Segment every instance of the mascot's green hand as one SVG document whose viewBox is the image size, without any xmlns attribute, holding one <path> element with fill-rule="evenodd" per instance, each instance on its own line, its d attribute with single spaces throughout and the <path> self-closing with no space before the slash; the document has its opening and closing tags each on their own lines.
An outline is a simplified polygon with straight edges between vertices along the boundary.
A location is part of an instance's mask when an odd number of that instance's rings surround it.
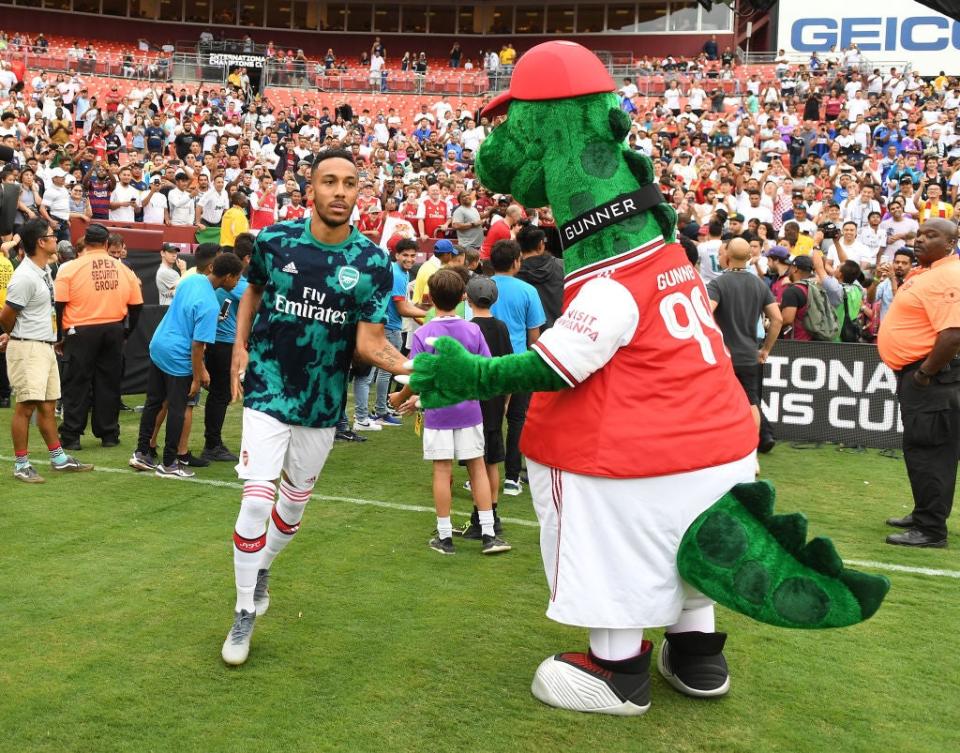
<svg viewBox="0 0 960 753">
<path fill-rule="evenodd" d="M 801 513 L 774 515 L 774 489 L 767 481 L 737 485 L 694 521 L 683 537 L 678 554 L 678 570 L 686 581 L 717 602 L 756 620 L 777 626 L 801 628 L 825 628 L 852 625 L 867 619 L 876 612 L 890 587 L 889 579 L 846 569 L 829 538 L 818 537 L 806 542 L 807 520 Z"/>
<path fill-rule="evenodd" d="M 419 394 L 422 408 L 437 408 L 479 398 L 479 363 L 484 359 L 480 356 L 470 353 L 455 339 L 448 337 L 441 337 L 427 344 L 432 344 L 436 354 L 420 353 L 414 360 L 414 370 L 409 381 L 410 389 Z"/>
<path fill-rule="evenodd" d="M 413 371 L 408 383 L 412 391 L 419 394 L 422 408 L 439 408 L 470 400 L 484 400 L 499 395 L 543 391 L 556 391 L 567 387 L 566 383 L 555 373 L 535 351 L 495 358 L 489 358 L 469 353 L 456 339 L 441 336 L 435 340 L 429 338 L 426 343 L 433 347 L 436 354 L 421 353 L 414 358 Z"/>
</svg>

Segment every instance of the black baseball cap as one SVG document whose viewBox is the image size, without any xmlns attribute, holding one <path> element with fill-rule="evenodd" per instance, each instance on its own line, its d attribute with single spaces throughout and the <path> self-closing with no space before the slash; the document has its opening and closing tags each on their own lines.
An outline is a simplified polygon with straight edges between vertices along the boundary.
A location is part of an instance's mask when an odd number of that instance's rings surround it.
<svg viewBox="0 0 960 753">
<path fill-rule="evenodd" d="M 106 227 L 98 223 L 92 223 L 86 228 L 84 239 L 86 244 L 103 244 L 107 242 L 109 236 L 109 232 Z"/>
<path fill-rule="evenodd" d="M 466 291 L 469 301 L 477 306 L 484 308 L 488 308 L 494 304 L 498 298 L 498 289 L 496 284 L 491 278 L 477 275 L 471 278 L 466 287 Z"/>
</svg>

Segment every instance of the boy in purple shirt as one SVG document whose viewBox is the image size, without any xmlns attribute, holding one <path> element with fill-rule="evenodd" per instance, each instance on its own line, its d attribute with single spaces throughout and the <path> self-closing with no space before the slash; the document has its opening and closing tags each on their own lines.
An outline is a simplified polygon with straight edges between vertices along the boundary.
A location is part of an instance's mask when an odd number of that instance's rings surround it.
<svg viewBox="0 0 960 753">
<path fill-rule="evenodd" d="M 442 554 L 454 554 L 450 513 L 452 505 L 451 485 L 454 459 L 465 461 L 482 531 L 482 553 L 493 554 L 509 551 L 512 547 L 495 534 L 491 494 L 484 457 L 484 439 L 483 418 L 479 401 L 473 400 L 442 408 L 425 410 L 423 436 L 424 458 L 433 462 L 433 490 L 437 521 L 437 535 L 428 543 L 431 548 Z M 426 343 L 427 338 L 446 336 L 455 338 L 471 353 L 489 357 L 490 351 L 479 327 L 456 316 L 455 309 L 464 298 L 466 286 L 463 277 L 454 269 L 440 269 L 430 279 L 431 298 L 436 309 L 436 317 L 415 332 L 410 353 L 411 358 L 422 352 L 433 352 L 433 348 Z M 391 403 L 397 408 L 412 395 L 408 386 L 390 396 Z M 411 408 L 414 397 L 403 408 Z"/>
</svg>

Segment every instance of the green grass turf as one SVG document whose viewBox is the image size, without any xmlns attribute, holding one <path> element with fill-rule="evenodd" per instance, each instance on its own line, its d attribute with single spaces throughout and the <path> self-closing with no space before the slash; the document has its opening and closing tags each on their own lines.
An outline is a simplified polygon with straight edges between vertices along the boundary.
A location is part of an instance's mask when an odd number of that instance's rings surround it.
<svg viewBox="0 0 960 753">
<path fill-rule="evenodd" d="M 807 632 L 770 628 L 718 608 L 719 627 L 727 631 L 733 690 L 724 700 L 699 701 L 680 696 L 654 674 L 652 708 L 643 719 L 597 717 L 549 709 L 533 699 L 528 690 L 534 667 L 550 653 L 586 647 L 586 633 L 545 619 L 546 592 L 535 527 L 506 523 L 512 554 L 483 559 L 476 542 L 462 542 L 455 557 L 443 559 L 425 546 L 435 522 L 431 514 L 337 501 L 312 501 L 299 534 L 273 567 L 271 610 L 257 624 L 249 663 L 238 670 L 224 667 L 218 655 L 234 609 L 231 534 L 238 506 L 239 490 L 122 472 L 50 478 L 45 486 L 28 487 L 10 479 L 9 413 L 0 412 L 1 497 L 5 507 L 0 577 L 0 753 L 318 751 L 592 751 L 801 753 L 827 751 L 957 751 L 960 665 L 956 637 L 960 580 L 889 572 L 894 587 L 878 614 L 865 624 L 839 631 Z M 810 517 L 810 535 L 831 535 L 843 557 L 957 571 L 956 549 L 919 551 L 886 546 L 884 517 L 907 512 L 909 493 L 902 462 L 877 455 L 779 447 L 761 463 L 778 488 L 778 511 L 802 510 Z M 317 494 L 430 506 L 430 473 L 408 418 L 404 427 L 383 430 L 363 444 L 337 444 L 318 484 Z M 88 436 L 79 457 L 105 468 L 125 469 L 139 417 L 125 413 L 122 448 L 103 450 Z M 528 494 L 503 501 L 504 517 L 534 520 Z M 236 482 L 229 463 L 198 471 L 198 478 Z M 239 411 L 231 407 L 226 435 L 229 446 L 238 448 Z M 461 513 L 470 509 L 460 470 L 454 504 Z M 34 429 L 32 445 L 43 449 Z"/>
</svg>

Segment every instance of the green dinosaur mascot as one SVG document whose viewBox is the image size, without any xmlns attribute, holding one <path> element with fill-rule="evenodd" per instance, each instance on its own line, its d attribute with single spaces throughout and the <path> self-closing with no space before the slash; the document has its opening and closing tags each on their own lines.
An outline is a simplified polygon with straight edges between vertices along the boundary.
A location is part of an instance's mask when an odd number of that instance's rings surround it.
<svg viewBox="0 0 960 753">
<path fill-rule="evenodd" d="M 643 629 L 667 627 L 658 652 L 658 669 L 674 688 L 695 698 L 725 695 L 730 683 L 723 651 L 726 635 L 715 630 L 714 601 L 773 625 L 802 628 L 836 627 L 858 623 L 875 613 L 890 586 L 886 579 L 846 569 L 828 539 L 806 540 L 806 520 L 801 514 L 775 515 L 773 487 L 755 481 L 757 432 L 710 309 L 703 284 L 674 240 L 675 217 L 655 185 L 651 161 L 623 146 L 630 122 L 618 106 L 612 79 L 596 56 L 576 43 L 553 40 L 533 48 L 516 65 L 510 88 L 487 105 L 486 115 L 509 114 L 481 146 L 475 167 L 484 186 L 513 195 L 526 206 L 552 206 L 565 250 L 564 314 L 526 353 L 488 360 L 470 354 L 448 337 L 434 342 L 435 353 L 418 355 L 409 384 L 427 408 L 516 392 L 535 392 L 520 445 L 527 458 L 531 492 L 541 527 L 541 551 L 549 589 L 549 618 L 589 629 L 589 651 L 551 655 L 537 668 L 531 690 L 544 703 L 565 709 L 621 715 L 642 715 L 650 706 L 649 671 L 653 651 Z"/>
</svg>

